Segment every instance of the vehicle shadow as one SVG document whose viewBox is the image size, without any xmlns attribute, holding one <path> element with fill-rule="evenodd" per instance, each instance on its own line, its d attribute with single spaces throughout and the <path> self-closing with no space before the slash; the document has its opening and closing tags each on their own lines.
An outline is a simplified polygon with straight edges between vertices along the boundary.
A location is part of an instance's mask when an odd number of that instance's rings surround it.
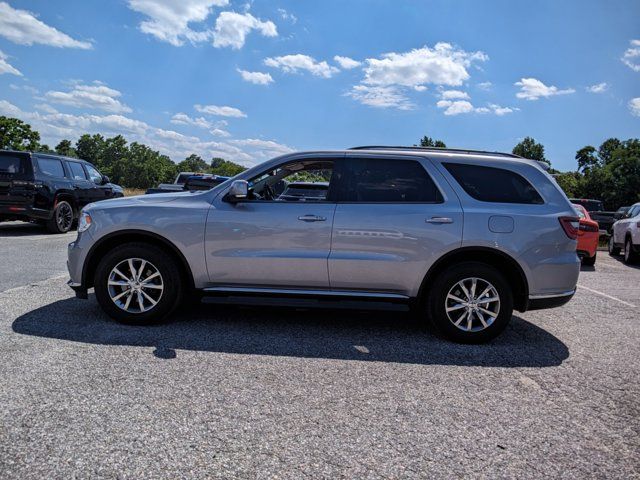
<svg viewBox="0 0 640 480">
<path fill-rule="evenodd" d="M 179 315 L 169 323 L 152 327 L 126 326 L 115 323 L 104 314 L 91 294 L 89 301 L 79 301 L 74 298 L 58 301 L 27 313 L 16 319 L 12 326 L 15 333 L 93 344 L 155 347 L 154 355 L 160 358 L 175 358 L 177 350 L 188 350 L 242 354 L 405 363 L 431 365 L 448 365 L 494 367 L 550 367 L 559 365 L 570 355 L 567 346 L 552 334 L 515 315 L 503 335 L 486 345 L 462 345 L 446 342 L 425 329 L 406 313 L 334 310 L 298 310 L 291 308 L 268 308 L 204 305 L 189 313 Z"/>
<path fill-rule="evenodd" d="M 0 237 L 15 237 L 39 235 L 46 235 L 47 231 L 44 226 L 35 223 L 21 222 L 2 222 L 0 225 Z"/>
<path fill-rule="evenodd" d="M 640 265 L 639 261 L 634 264 L 626 264 L 622 255 L 617 255 L 619 256 L 609 256 L 609 259 L 610 258 L 618 263 L 623 266 L 626 267 L 634 269 L 640 269 Z"/>
</svg>

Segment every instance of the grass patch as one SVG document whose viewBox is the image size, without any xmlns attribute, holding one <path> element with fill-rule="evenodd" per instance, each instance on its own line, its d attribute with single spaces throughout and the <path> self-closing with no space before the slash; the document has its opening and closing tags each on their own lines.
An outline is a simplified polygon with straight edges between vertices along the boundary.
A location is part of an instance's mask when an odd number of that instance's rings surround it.
<svg viewBox="0 0 640 480">
<path fill-rule="evenodd" d="M 129 188 L 124 188 L 124 196 L 126 197 L 138 195 L 141 195 L 145 193 L 145 189 Z"/>
</svg>

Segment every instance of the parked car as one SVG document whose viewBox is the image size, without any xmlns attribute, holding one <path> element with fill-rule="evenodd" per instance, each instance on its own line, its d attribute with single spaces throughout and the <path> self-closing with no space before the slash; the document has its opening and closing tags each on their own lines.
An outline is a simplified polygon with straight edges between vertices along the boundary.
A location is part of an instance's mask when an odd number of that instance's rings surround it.
<svg viewBox="0 0 640 480">
<path fill-rule="evenodd" d="M 196 175 L 202 175 L 195 172 L 181 172 L 177 174 L 177 175 L 173 183 L 162 183 L 157 186 L 159 187 L 154 187 L 147 189 L 146 194 L 159 193 L 164 193 L 174 191 L 180 191 L 184 190 L 184 185 L 189 178 Z"/>
<path fill-rule="evenodd" d="M 632 263 L 636 261 L 640 258 L 640 202 L 631 206 L 625 217 L 615 222 L 613 226 L 613 232 L 609 240 L 609 255 L 619 255 L 623 248 L 623 256 L 625 263 Z"/>
<path fill-rule="evenodd" d="M 229 179 L 230 177 L 208 174 L 206 175 L 194 175 L 189 177 L 184 184 L 183 190 L 190 191 L 196 191 L 209 190 L 215 186 Z"/>
<path fill-rule="evenodd" d="M 325 201 L 327 195 L 329 186 L 329 182 L 291 182 L 286 187 L 282 194 L 278 196 L 277 200 L 288 201 Z"/>
<path fill-rule="evenodd" d="M 574 204 L 578 204 L 585 208 L 590 214 L 591 219 L 598 223 L 602 234 L 610 234 L 612 226 L 615 220 L 614 216 L 616 212 L 609 211 L 605 211 L 603 203 L 601 200 L 589 199 L 568 199 Z"/>
<path fill-rule="evenodd" d="M 581 205 L 573 204 L 580 218 L 579 225 L 577 251 L 578 255 L 581 260 L 583 265 L 593 266 L 596 262 L 598 242 L 599 242 L 599 227 L 598 223 L 592 220 L 587 210 Z"/>
<path fill-rule="evenodd" d="M 113 184 L 91 164 L 82 160 L 57 155 L 1 150 L 0 155 L 0 221 L 7 220 L 37 221 L 45 225 L 51 233 L 64 233 L 70 230 L 82 207 L 93 202 L 123 196 L 122 188 Z"/>
<path fill-rule="evenodd" d="M 87 298 L 87 290 L 93 286 L 98 302 L 108 315 L 124 323 L 146 324 L 161 321 L 172 313 L 188 293 L 236 298 L 244 296 L 278 298 L 367 300 L 413 306 L 447 338 L 466 343 L 484 342 L 498 335 L 508 323 L 514 309 L 524 311 L 563 305 L 573 297 L 581 264 L 576 253 L 579 219 L 563 192 L 537 162 L 508 154 L 412 147 L 362 147 L 345 151 L 293 153 L 278 157 L 248 170 L 210 190 L 188 195 L 181 193 L 133 197 L 89 205 L 81 214 L 77 240 L 68 246 L 69 284 L 80 298 Z M 272 186 L 301 171 L 332 173 L 326 200 L 317 202 L 277 201 Z"/>
<path fill-rule="evenodd" d="M 614 220 L 616 221 L 621 219 L 625 217 L 628 211 L 630 210 L 631 206 L 622 206 L 615 212 L 614 216 Z"/>
</svg>

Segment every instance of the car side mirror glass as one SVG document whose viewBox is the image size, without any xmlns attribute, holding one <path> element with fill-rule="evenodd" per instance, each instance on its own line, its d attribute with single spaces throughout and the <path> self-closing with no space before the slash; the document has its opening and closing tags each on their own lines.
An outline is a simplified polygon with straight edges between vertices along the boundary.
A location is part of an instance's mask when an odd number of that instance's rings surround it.
<svg viewBox="0 0 640 480">
<path fill-rule="evenodd" d="M 246 199 L 248 195 L 248 182 L 245 180 L 234 180 L 231 185 L 227 193 L 226 198 L 230 203 L 236 203 Z"/>
<path fill-rule="evenodd" d="M 104 175 L 102 177 L 102 185 L 106 185 L 106 184 L 110 183 L 110 180 L 108 176 Z"/>
</svg>

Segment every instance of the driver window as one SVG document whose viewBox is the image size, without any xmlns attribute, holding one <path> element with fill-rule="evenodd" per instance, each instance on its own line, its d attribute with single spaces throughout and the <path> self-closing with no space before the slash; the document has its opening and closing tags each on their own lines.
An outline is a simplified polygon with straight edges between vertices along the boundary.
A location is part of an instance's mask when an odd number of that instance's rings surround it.
<svg viewBox="0 0 640 480">
<path fill-rule="evenodd" d="M 298 160 L 278 167 L 263 173 L 249 180 L 249 190 L 248 199 L 256 201 L 318 202 L 327 201 L 333 173 L 334 162 L 330 160 Z"/>
</svg>

